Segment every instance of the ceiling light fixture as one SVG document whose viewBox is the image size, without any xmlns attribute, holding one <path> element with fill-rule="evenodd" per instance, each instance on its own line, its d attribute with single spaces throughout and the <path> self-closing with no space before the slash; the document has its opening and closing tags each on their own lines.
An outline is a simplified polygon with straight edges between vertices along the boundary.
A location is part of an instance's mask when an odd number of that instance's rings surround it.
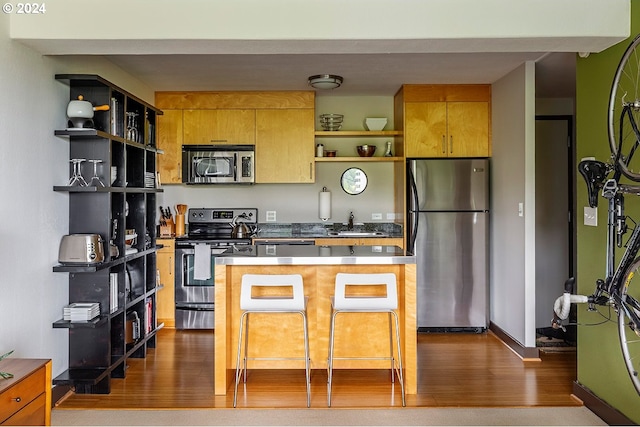
<svg viewBox="0 0 640 427">
<path fill-rule="evenodd" d="M 334 89 L 340 87 L 344 79 L 341 76 L 329 74 L 322 74 L 308 77 L 308 84 L 314 88 L 319 89 Z"/>
</svg>

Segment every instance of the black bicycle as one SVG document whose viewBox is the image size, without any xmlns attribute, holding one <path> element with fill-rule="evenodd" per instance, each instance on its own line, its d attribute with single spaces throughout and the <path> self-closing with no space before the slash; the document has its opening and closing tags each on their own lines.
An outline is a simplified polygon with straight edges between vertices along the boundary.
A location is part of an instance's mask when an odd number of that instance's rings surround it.
<svg viewBox="0 0 640 427">
<path fill-rule="evenodd" d="M 596 310 L 597 306 L 610 306 L 617 315 L 619 337 L 624 361 L 636 391 L 640 394 L 640 285 L 629 286 L 640 269 L 640 227 L 624 214 L 624 195 L 640 195 L 640 185 L 620 183 L 623 176 L 635 183 L 640 182 L 640 155 L 635 154 L 640 145 L 640 34 L 631 43 L 623 55 L 616 71 L 611 89 L 608 110 L 608 133 L 611 157 L 607 163 L 594 160 L 582 160 L 577 168 L 586 181 L 590 207 L 597 207 L 599 194 L 608 202 L 606 265 L 605 278 L 596 280 L 595 292 L 588 296 L 571 294 L 574 283 L 573 277 L 566 281 L 564 294 L 555 301 L 552 327 L 565 329 L 562 322 L 568 317 L 571 303 L 587 303 L 589 310 Z M 616 267 L 616 246 L 625 249 L 622 257 Z M 629 230 L 631 222 L 632 231 L 626 242 L 624 236 Z"/>
</svg>

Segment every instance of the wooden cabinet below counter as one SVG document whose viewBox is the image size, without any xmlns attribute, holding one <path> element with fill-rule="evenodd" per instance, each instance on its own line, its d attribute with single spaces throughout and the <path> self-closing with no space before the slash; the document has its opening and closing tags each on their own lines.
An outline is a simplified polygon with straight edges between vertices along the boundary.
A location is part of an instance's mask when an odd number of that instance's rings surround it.
<svg viewBox="0 0 640 427">
<path fill-rule="evenodd" d="M 157 243 L 164 246 L 156 252 L 157 258 L 157 266 L 161 288 L 157 293 L 157 315 L 158 323 L 164 323 L 166 327 L 175 328 L 175 243 L 174 239 L 158 239 Z"/>
<path fill-rule="evenodd" d="M 0 371 L 11 373 L 14 377 L 0 382 L 0 425 L 51 425 L 51 360 L 45 359 L 17 359 L 9 358 L 0 361 Z"/>
<path fill-rule="evenodd" d="M 342 237 L 338 238 L 316 238 L 314 243 L 318 246 L 397 246 L 401 248 L 403 247 L 403 238 L 383 237 L 377 237 L 373 238 L 369 237 L 363 238 L 345 238 Z"/>
</svg>

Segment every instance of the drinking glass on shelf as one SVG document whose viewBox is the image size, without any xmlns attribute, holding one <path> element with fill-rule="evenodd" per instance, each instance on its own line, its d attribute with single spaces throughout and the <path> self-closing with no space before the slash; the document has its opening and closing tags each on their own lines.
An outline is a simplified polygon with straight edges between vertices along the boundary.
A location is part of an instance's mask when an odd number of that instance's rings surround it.
<svg viewBox="0 0 640 427">
<path fill-rule="evenodd" d="M 134 142 L 138 142 L 138 131 L 137 127 L 136 118 L 138 114 L 134 112 L 127 112 L 127 129 L 126 138 Z"/>
<path fill-rule="evenodd" d="M 89 162 L 93 163 L 93 175 L 89 183 L 90 186 L 103 187 L 105 187 L 105 184 L 103 183 L 98 175 L 98 164 L 103 162 L 99 159 L 90 159 Z"/>
<path fill-rule="evenodd" d="M 73 165 L 73 172 L 68 184 L 68 186 L 88 186 L 88 185 L 81 172 L 81 166 L 82 162 L 86 161 L 86 159 L 75 158 L 70 160 Z"/>
</svg>

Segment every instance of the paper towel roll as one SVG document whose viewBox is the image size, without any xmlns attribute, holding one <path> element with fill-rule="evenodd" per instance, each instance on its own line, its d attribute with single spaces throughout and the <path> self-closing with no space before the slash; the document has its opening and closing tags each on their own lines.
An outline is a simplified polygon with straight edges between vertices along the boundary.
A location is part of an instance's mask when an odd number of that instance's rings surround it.
<svg viewBox="0 0 640 427">
<path fill-rule="evenodd" d="M 326 186 L 319 194 L 319 217 L 322 221 L 326 221 L 331 218 L 331 192 L 326 190 Z"/>
</svg>

